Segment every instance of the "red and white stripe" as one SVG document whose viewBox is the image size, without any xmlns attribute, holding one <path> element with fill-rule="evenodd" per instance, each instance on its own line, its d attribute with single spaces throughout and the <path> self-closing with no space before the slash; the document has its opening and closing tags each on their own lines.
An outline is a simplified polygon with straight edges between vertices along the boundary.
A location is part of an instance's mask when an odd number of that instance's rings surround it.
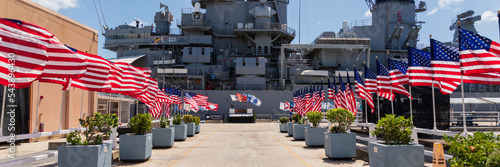
<svg viewBox="0 0 500 167">
<path fill-rule="evenodd" d="M 375 79 L 365 78 L 365 87 L 367 92 L 370 93 L 376 93 L 377 91 L 377 80 Z"/>
<path fill-rule="evenodd" d="M 357 113 L 357 109 L 356 100 L 354 96 L 353 92 L 350 88 L 350 83 L 348 83 L 348 86 L 346 88 L 346 98 L 347 102 L 346 100 L 348 106 L 347 106 L 349 111 L 353 112 L 355 116 Z"/>
<path fill-rule="evenodd" d="M 140 94 L 146 91 L 148 87 L 147 81 L 148 83 L 148 81 L 144 71 L 134 67 L 127 63 L 117 62 L 113 64 L 118 67 L 122 70 L 121 73 L 121 82 L 120 87 L 118 92 L 125 95 L 136 94 Z"/>
<path fill-rule="evenodd" d="M 18 89 L 29 87 L 33 81 L 39 78 L 48 61 L 47 50 L 48 43 L 44 41 L 17 34 L 7 31 L 0 27 L 0 84 Z"/>
<path fill-rule="evenodd" d="M 391 81 L 390 81 L 392 86 L 402 85 L 410 83 L 409 82 L 409 76 L 408 76 L 397 69 L 394 69 L 389 71 Z"/>
<path fill-rule="evenodd" d="M 76 79 L 72 79 L 72 86 L 75 87 L 86 90 L 103 92 L 111 88 L 110 80 L 108 80 L 108 76 L 110 75 L 111 63 L 103 58 L 99 56 L 82 52 L 77 50 L 77 54 L 84 56 L 87 61 L 88 65 L 87 66 L 87 70 L 82 77 Z"/>
<path fill-rule="evenodd" d="M 378 94 L 380 95 L 384 95 L 381 97 L 387 97 L 392 98 L 388 100 L 393 100 L 394 94 L 390 95 L 391 90 L 392 88 L 392 93 L 397 93 L 405 95 L 411 98 L 411 96 L 407 90 L 401 85 L 393 86 L 391 86 L 390 82 L 390 78 L 389 76 L 377 75 L 377 84 Z"/>
<path fill-rule="evenodd" d="M 466 50 L 460 51 L 460 59 L 462 70 L 464 74 L 487 73 L 491 73 L 491 72 L 495 73 L 500 72 L 500 44 L 492 40 L 489 51 L 484 49 L 478 50 Z"/>
<path fill-rule="evenodd" d="M 208 101 L 208 96 L 203 95 L 199 94 L 195 94 L 197 95 L 192 98 L 197 102 L 198 106 L 201 106 L 206 108 L 208 104 L 207 99 Z"/>
<path fill-rule="evenodd" d="M 359 94 L 358 92 L 358 96 L 366 101 L 367 103 L 371 108 L 371 113 L 374 113 L 374 102 L 372 97 L 370 93 L 367 92 L 365 87 L 361 84 L 357 82 L 356 83 L 356 89 L 357 87 Z M 365 83 L 366 85 L 366 80 Z"/>
<path fill-rule="evenodd" d="M 48 43 L 46 52 L 48 57 L 49 58 L 41 75 L 42 77 L 63 78 L 77 78 L 82 76 L 86 71 L 87 67 L 87 63 L 84 57 L 78 55 L 72 50 L 67 47 L 58 40 L 54 35 L 44 28 L 40 26 L 31 23 L 20 21 L 14 20 L 0 19 L 0 27 L 5 30 L 20 35 L 44 41 Z"/>
</svg>

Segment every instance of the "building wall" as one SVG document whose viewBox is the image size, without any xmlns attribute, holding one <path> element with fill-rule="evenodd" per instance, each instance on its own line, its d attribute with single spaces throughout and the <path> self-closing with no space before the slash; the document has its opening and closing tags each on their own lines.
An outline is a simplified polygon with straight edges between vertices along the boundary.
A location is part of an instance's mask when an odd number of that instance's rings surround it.
<svg viewBox="0 0 500 167">
<path fill-rule="evenodd" d="M 40 91 L 38 94 L 38 82 L 34 82 L 30 88 L 30 97 L 30 126 L 29 131 L 33 133 L 34 129 L 36 116 L 36 109 L 38 106 L 38 115 L 44 115 L 38 119 L 45 124 L 45 131 L 54 131 L 59 129 L 60 116 L 61 110 L 61 98 L 64 97 L 63 105 L 62 124 L 62 129 L 74 128 L 79 126 L 78 120 L 80 113 L 80 107 L 83 106 L 83 113 L 93 113 L 96 108 L 97 100 L 97 94 L 94 92 L 85 91 L 76 88 L 71 88 L 62 95 L 61 85 L 45 83 L 40 83 Z M 33 23 L 44 27 L 54 34 L 61 42 L 79 50 L 93 54 L 97 54 L 98 46 L 98 32 L 95 30 L 53 11 L 28 0 L 0 0 L 0 17 L 5 18 L 16 19 Z M 41 96 L 43 97 L 37 105 L 37 99 Z M 83 91 L 83 105 L 82 102 L 82 91 Z"/>
</svg>

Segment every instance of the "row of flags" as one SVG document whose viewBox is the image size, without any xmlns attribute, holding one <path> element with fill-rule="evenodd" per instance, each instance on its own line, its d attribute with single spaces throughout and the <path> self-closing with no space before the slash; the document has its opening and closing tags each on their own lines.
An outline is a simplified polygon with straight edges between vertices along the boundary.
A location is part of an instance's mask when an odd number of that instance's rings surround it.
<svg viewBox="0 0 500 167">
<path fill-rule="evenodd" d="M 89 54 L 69 47 L 63 44 L 51 33 L 43 27 L 30 23 L 17 20 L 7 19 L 0 18 L 0 84 L 18 89 L 29 87 L 34 81 L 53 83 L 62 85 L 64 90 L 74 87 L 90 91 L 94 91 L 110 93 L 116 93 L 129 96 L 136 98 L 147 105 L 150 112 L 156 119 L 160 116 L 164 108 L 168 109 L 171 104 L 181 104 L 181 91 L 174 88 L 160 89 L 157 80 L 151 78 L 151 70 L 139 67 L 135 67 L 127 63 L 113 62 L 107 60 L 97 55 Z M 206 96 L 194 94 L 189 95 L 201 106 L 210 108 L 215 105 L 209 105 Z M 191 102 L 189 96 L 186 101 Z"/>
<path fill-rule="evenodd" d="M 234 95 L 230 95 L 232 101 L 247 102 L 248 102 L 257 106 L 261 106 L 262 103 L 260 99 L 253 95 L 245 93 L 237 93 Z"/>
<path fill-rule="evenodd" d="M 303 115 L 310 111 L 321 111 L 322 105 L 322 101 L 326 98 L 325 95 L 323 88 L 323 83 L 321 80 L 321 83 L 316 83 L 309 86 L 307 86 L 293 92 L 293 102 L 295 105 L 295 110 L 298 114 Z"/>
</svg>

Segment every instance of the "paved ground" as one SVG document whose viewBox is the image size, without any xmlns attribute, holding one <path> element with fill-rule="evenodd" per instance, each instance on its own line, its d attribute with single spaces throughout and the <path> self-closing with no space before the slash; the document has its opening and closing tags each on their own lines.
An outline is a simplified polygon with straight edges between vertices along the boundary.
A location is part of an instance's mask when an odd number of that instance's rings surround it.
<svg viewBox="0 0 500 167">
<path fill-rule="evenodd" d="M 120 162 L 113 165 L 123 166 L 172 166 L 176 167 L 193 166 L 219 167 L 224 166 L 281 166 L 285 167 L 324 166 L 368 166 L 368 163 L 361 160 L 334 161 L 330 160 L 325 156 L 323 148 L 311 148 L 305 147 L 304 141 L 294 141 L 292 137 L 287 137 L 286 133 L 279 133 L 278 123 L 259 123 L 255 124 L 203 124 L 201 133 L 189 138 L 183 142 L 175 142 L 173 147 L 169 149 L 154 149 L 151 157 L 148 161 L 140 163 L 130 163 Z"/>
<path fill-rule="evenodd" d="M 201 133 L 192 137 L 188 137 L 186 141 L 175 142 L 173 148 L 163 149 L 153 149 L 152 157 L 148 161 L 142 162 L 113 162 L 113 166 L 162 166 L 185 167 L 192 166 L 217 167 L 226 166 L 230 167 L 234 166 L 241 167 L 246 166 L 299 167 L 314 166 L 312 167 L 331 166 L 339 166 L 354 167 L 369 166 L 368 162 L 360 160 L 331 160 L 326 157 L 324 152 L 324 148 L 310 148 L 306 146 L 304 141 L 295 141 L 292 137 L 288 137 L 286 133 L 279 133 L 279 123 L 271 123 L 241 124 L 202 124 Z M 47 152 L 47 142 L 38 142 L 36 143 L 28 143 L 17 146 L 19 153 L 28 156 Z M 18 166 L 57 166 L 57 156 L 55 156 L 29 163 Z M 0 148 L 0 155 L 6 157 L 7 150 Z M 6 158 L 0 157 L 0 163 Z M 431 166 L 427 162 L 425 166 Z"/>
</svg>

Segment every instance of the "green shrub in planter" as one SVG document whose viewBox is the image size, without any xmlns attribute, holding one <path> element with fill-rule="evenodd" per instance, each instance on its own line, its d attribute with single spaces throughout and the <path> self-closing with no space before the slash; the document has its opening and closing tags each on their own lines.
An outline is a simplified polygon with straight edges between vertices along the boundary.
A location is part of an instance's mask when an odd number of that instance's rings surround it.
<svg viewBox="0 0 500 167">
<path fill-rule="evenodd" d="M 324 131 L 324 136 L 325 154 L 330 158 L 351 158 L 356 156 L 356 135 L 352 133 L 347 133 L 355 119 L 355 117 L 353 113 L 345 109 L 332 109 L 327 111 L 326 118 L 333 125 L 330 129 L 330 133 Z"/>
<path fill-rule="evenodd" d="M 200 125 L 200 117 L 195 117 L 193 118 L 194 120 L 195 125 Z"/>
<path fill-rule="evenodd" d="M 500 150 L 498 150 L 494 152 L 488 156 L 486 163 L 486 167 L 499 167 L 500 165 Z"/>
<path fill-rule="evenodd" d="M 453 158 L 449 160 L 450 166 L 485 166 L 489 156 L 498 160 L 491 159 L 491 162 L 499 162 L 498 158 L 498 152 L 495 156 L 491 156 L 494 151 L 500 149 L 500 136 L 495 137 L 493 133 L 476 132 L 472 135 L 467 137 L 462 136 L 458 134 L 452 137 L 445 135 L 443 139 L 450 146 L 449 153 L 454 154 Z"/>
<path fill-rule="evenodd" d="M 159 127 L 162 128 L 167 128 L 170 123 L 169 120 L 164 117 L 162 117 L 160 118 Z"/>
<path fill-rule="evenodd" d="M 186 123 L 193 123 L 194 122 L 193 117 L 192 115 L 184 115 L 182 118 L 185 124 Z"/>
<path fill-rule="evenodd" d="M 281 117 L 280 119 L 279 117 L 279 122 L 282 124 L 287 124 L 288 121 L 289 123 L 289 118 L 287 117 Z"/>
<path fill-rule="evenodd" d="M 287 126 L 288 121 L 289 123 L 289 118 L 287 117 L 281 117 L 280 119 L 279 117 L 280 126 L 279 124 L 280 130 L 280 132 L 285 133 L 288 131 Z"/>
<path fill-rule="evenodd" d="M 387 117 L 380 118 L 382 119 L 377 123 L 375 132 L 374 130 L 372 135 L 382 135 L 386 145 L 408 145 L 413 142 L 413 139 L 411 138 L 413 126 L 411 120 L 411 119 L 404 118 L 403 116 L 396 117 L 395 115 L 389 114 L 385 116 Z"/>
<path fill-rule="evenodd" d="M 318 127 L 320 122 L 321 122 L 323 116 L 321 112 L 317 111 L 311 111 L 307 113 L 307 120 L 308 118 L 309 122 L 311 122 L 313 127 Z"/>
<path fill-rule="evenodd" d="M 137 135 L 143 135 L 147 133 L 151 128 L 151 123 L 152 119 L 150 115 L 151 114 L 138 114 L 138 115 L 131 118 L 128 124 L 128 127 Z"/>
<path fill-rule="evenodd" d="M 402 116 L 397 117 L 394 115 L 385 115 L 387 116 L 381 119 L 376 126 L 376 130 L 371 134 L 378 135 L 382 135 L 385 143 L 373 142 L 369 142 L 368 146 L 369 154 L 369 164 L 373 167 L 394 167 L 403 165 L 407 166 L 416 167 L 424 166 L 424 146 L 417 144 L 411 144 L 413 140 L 411 137 L 413 125 L 412 126 L 411 118 L 405 118 Z"/>
<path fill-rule="evenodd" d="M 174 117 L 173 121 L 173 125 L 181 125 L 182 121 L 182 118 L 180 114 L 178 114 Z"/>
<path fill-rule="evenodd" d="M 194 117 L 195 127 L 195 132 L 196 134 L 200 133 L 201 126 L 200 123 L 200 117 Z"/>
<path fill-rule="evenodd" d="M 103 138 L 107 138 L 111 133 L 111 129 L 118 127 L 118 117 L 114 114 L 109 114 L 103 115 L 99 112 L 94 114 L 83 119 L 79 119 L 80 125 L 86 129 L 82 132 L 85 136 L 85 140 L 83 142 L 80 135 L 80 131 L 70 132 L 67 137 L 67 142 L 72 145 L 64 145 L 58 147 L 58 166 L 64 167 L 65 166 L 111 166 L 111 148 L 109 143 L 103 143 Z M 84 160 L 86 161 L 74 161 L 75 158 Z"/>
<path fill-rule="evenodd" d="M 299 122 L 302 118 L 302 116 L 298 114 L 295 114 L 291 116 L 292 122 L 296 122 L 299 123 Z"/>
</svg>

